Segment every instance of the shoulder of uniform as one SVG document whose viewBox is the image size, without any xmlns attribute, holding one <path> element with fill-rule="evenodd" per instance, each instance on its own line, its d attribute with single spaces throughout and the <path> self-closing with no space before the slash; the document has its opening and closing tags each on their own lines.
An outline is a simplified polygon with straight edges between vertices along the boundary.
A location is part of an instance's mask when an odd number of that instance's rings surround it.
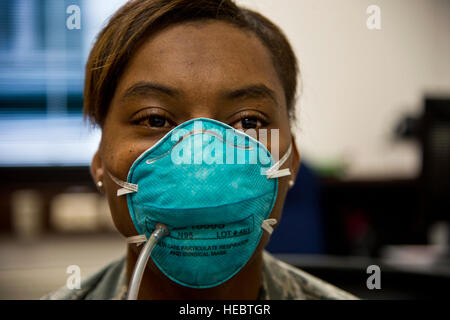
<svg viewBox="0 0 450 320">
<path fill-rule="evenodd" d="M 263 274 L 267 285 L 268 295 L 273 296 L 277 299 L 326 299 L 353 300 L 359 298 L 343 290 L 300 269 L 281 261 L 265 251 L 263 254 L 264 266 Z"/>
</svg>

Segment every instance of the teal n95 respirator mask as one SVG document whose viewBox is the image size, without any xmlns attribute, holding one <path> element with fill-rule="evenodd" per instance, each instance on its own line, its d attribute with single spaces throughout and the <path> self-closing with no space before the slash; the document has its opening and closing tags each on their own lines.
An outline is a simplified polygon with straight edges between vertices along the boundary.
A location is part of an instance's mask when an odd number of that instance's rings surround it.
<svg viewBox="0 0 450 320">
<path fill-rule="evenodd" d="M 289 169 L 279 169 L 291 153 L 292 145 L 280 160 L 276 162 L 266 147 L 256 139 L 221 122 L 210 119 L 200 118 L 188 121 L 173 129 L 154 145 L 139 156 L 129 170 L 126 183 L 109 174 L 114 182 L 121 187 L 117 192 L 117 196 L 126 196 L 130 215 L 139 236 L 128 238 L 129 242 L 148 242 L 155 237 L 155 230 L 164 225 L 156 237 L 160 242 L 150 245 L 148 250 L 141 250 L 140 256 L 145 255 L 140 265 L 136 264 L 135 269 L 144 268 L 150 253 L 155 264 L 168 278 L 181 285 L 193 288 L 208 288 L 222 284 L 241 270 L 251 257 L 258 245 L 264 229 L 271 234 L 275 219 L 268 219 L 273 208 L 277 197 L 279 177 L 290 175 Z"/>
</svg>

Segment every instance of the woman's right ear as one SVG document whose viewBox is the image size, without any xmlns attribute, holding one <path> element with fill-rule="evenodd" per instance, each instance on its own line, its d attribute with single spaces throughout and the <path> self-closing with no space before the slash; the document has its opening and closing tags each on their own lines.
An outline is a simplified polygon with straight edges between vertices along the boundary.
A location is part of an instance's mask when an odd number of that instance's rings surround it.
<svg viewBox="0 0 450 320">
<path fill-rule="evenodd" d="M 104 172 L 101 158 L 99 152 L 99 150 L 97 150 L 94 155 L 92 160 L 90 170 L 91 168 L 91 174 L 93 178 L 96 185 L 100 192 L 103 192 L 103 187 L 104 179 L 103 181 L 104 176 Z"/>
</svg>

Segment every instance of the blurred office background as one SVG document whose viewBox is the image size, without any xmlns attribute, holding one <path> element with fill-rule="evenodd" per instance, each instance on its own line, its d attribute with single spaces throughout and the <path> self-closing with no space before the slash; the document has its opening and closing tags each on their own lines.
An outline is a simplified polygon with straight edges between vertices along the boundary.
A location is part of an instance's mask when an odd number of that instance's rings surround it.
<svg viewBox="0 0 450 320">
<path fill-rule="evenodd" d="M 447 296 L 450 274 L 449 253 L 450 109 L 450 2 L 446 0 L 313 0 L 247 0 L 237 2 L 258 10 L 280 25 L 292 43 L 300 61 L 302 84 L 298 105 L 298 121 L 295 130 L 303 161 L 296 185 L 288 196 L 282 222 L 274 234 L 268 250 L 285 260 L 364 298 L 433 298 Z M 35 299 L 66 283 L 68 265 L 80 265 L 83 278 L 125 253 L 125 242 L 114 229 L 105 199 L 97 193 L 87 167 L 100 139 L 100 131 L 85 124 L 81 115 L 84 65 L 96 34 L 109 17 L 125 0 L 3 0 L 0 7 L 0 299 Z M 368 290 L 366 268 L 373 263 L 381 267 L 381 290 Z M 369 30 L 366 25 L 368 5 L 378 5 L 381 10 L 381 30 Z M 72 4 L 82 9 L 80 29 L 67 29 L 66 20 L 72 14 L 65 11 Z"/>
</svg>

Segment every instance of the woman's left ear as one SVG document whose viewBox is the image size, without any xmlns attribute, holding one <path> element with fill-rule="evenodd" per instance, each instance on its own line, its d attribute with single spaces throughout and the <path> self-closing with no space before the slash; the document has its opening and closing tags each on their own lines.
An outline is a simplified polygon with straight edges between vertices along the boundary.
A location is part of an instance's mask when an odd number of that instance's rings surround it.
<svg viewBox="0 0 450 320">
<path fill-rule="evenodd" d="M 290 168 L 291 174 L 289 182 L 289 188 L 291 188 L 295 183 L 296 178 L 300 167 L 301 160 L 301 156 L 295 140 L 294 136 L 291 137 L 292 147 L 292 157 L 291 164 Z"/>
<path fill-rule="evenodd" d="M 91 162 L 91 174 L 96 185 L 100 192 L 103 192 L 103 188 L 104 180 L 103 181 L 104 173 L 101 157 L 100 156 L 99 151 L 98 149 L 95 153 Z"/>
</svg>

